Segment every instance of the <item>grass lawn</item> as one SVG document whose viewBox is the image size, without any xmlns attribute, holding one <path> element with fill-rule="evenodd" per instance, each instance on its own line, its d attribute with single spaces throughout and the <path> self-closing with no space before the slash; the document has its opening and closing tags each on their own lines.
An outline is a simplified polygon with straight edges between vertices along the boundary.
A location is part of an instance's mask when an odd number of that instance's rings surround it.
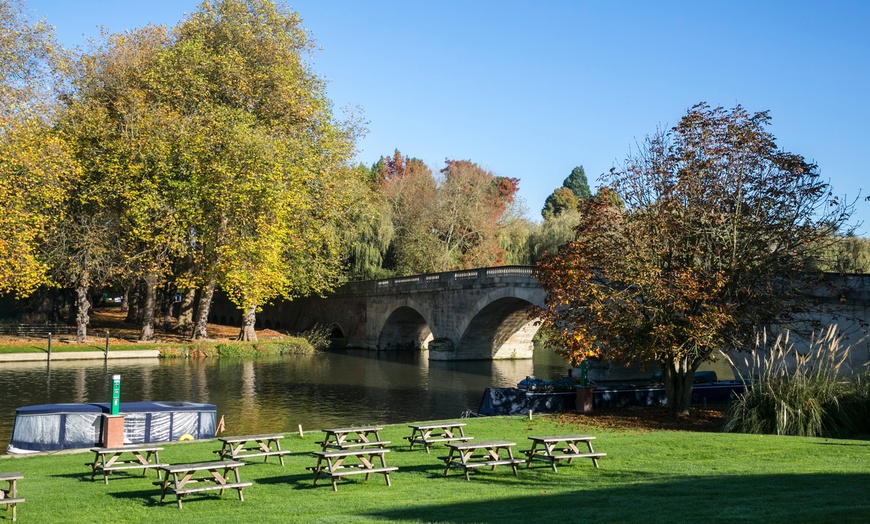
<svg viewBox="0 0 870 524">
<path fill-rule="evenodd" d="M 47 353 L 48 347 L 45 339 L 16 342 L 0 342 L 0 354 L 35 353 Z M 90 352 L 101 353 L 105 352 L 105 341 L 91 336 L 88 343 L 81 344 L 67 343 L 55 341 L 52 345 L 52 353 Z M 110 352 L 147 350 L 171 348 L 183 349 L 187 344 L 177 343 L 134 343 L 113 340 L 110 344 Z"/>
<path fill-rule="evenodd" d="M 19 493 L 28 500 L 18 507 L 19 523 L 161 522 L 384 522 L 388 523 L 625 522 L 870 522 L 870 441 L 585 427 L 558 416 L 537 416 L 532 422 L 522 416 L 469 419 L 466 433 L 478 440 L 513 440 L 519 449 L 529 449 L 528 435 L 592 433 L 596 451 L 607 452 L 596 471 L 589 459 L 561 465 L 555 474 L 545 462 L 536 461 L 529 470 L 522 466 L 516 479 L 508 466 L 473 471 L 469 483 L 458 469 L 445 478 L 439 456 L 447 455 L 444 447 L 437 444 L 429 455 L 421 447 L 409 452 L 404 437 L 411 433 L 406 425 L 387 426 L 380 437 L 392 441 L 386 463 L 401 468 L 393 474 L 390 488 L 379 474 L 366 481 L 359 474 L 340 481 L 337 493 L 325 479 L 314 486 L 311 473 L 305 469 L 317 461 L 310 455 L 323 433 L 288 434 L 281 447 L 292 450 L 283 469 L 273 457 L 269 463 L 251 461 L 240 469 L 242 480 L 252 482 L 242 503 L 232 489 L 219 498 L 216 492 L 189 495 L 179 511 L 172 497 L 161 506 L 153 472 L 146 477 L 118 471 L 105 486 L 99 476 L 92 482 L 87 466 L 92 454 L 64 454 L 0 459 L 0 471 L 22 471 Z M 167 444 L 160 456 L 163 462 L 177 463 L 213 460 L 218 441 Z M 0 519 L 11 521 L 11 512 L 0 511 Z"/>
</svg>

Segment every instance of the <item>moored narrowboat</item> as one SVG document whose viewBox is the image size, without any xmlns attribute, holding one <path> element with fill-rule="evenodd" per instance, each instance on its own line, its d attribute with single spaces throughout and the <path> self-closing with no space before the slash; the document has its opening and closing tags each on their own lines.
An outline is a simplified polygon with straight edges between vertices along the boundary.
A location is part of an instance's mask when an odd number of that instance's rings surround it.
<svg viewBox="0 0 870 524">
<path fill-rule="evenodd" d="M 7 450 L 11 453 L 29 453 L 93 447 L 101 445 L 103 417 L 112 411 L 109 403 L 45 404 L 17 408 L 11 442 Z M 216 405 L 187 402 L 155 402 L 120 402 L 120 414 L 124 415 L 124 444 L 137 444 L 176 441 L 183 437 L 195 439 L 214 438 L 216 430 Z"/>
</svg>

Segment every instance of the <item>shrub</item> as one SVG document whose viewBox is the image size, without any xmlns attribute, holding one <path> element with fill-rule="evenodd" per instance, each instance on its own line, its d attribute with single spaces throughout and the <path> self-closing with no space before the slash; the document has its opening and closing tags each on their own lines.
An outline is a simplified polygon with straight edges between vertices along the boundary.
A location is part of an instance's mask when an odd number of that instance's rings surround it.
<svg viewBox="0 0 870 524">
<path fill-rule="evenodd" d="M 307 340 L 313 349 L 320 350 L 328 348 L 331 342 L 330 337 L 331 331 L 329 327 L 321 324 L 315 324 L 313 327 L 299 334 L 299 336 Z"/>
<path fill-rule="evenodd" d="M 243 357 L 255 355 L 255 343 L 243 341 L 234 341 L 216 344 L 215 348 L 217 356 L 222 357 Z"/>
<path fill-rule="evenodd" d="M 285 337 L 281 339 L 262 342 L 256 344 L 256 349 L 265 354 L 275 354 L 279 355 L 290 354 L 304 354 L 313 352 L 315 349 L 309 341 L 302 337 Z"/>
<path fill-rule="evenodd" d="M 758 338 L 752 359 L 745 359 L 743 365 L 749 372 L 738 372 L 746 390 L 730 407 L 724 430 L 734 432 L 807 436 L 848 436 L 866 431 L 868 408 L 868 387 L 866 378 L 843 367 L 852 346 L 842 346 L 842 337 L 837 335 L 835 326 L 830 326 L 822 337 L 811 341 L 809 351 L 803 355 L 789 341 L 788 333 L 777 337 L 772 347 L 768 347 L 766 334 Z"/>
</svg>

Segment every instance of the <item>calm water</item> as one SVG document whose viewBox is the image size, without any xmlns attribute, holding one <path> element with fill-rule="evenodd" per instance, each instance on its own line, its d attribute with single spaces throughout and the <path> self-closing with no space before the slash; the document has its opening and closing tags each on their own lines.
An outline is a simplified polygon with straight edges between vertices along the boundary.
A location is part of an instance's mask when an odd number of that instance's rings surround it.
<svg viewBox="0 0 870 524">
<path fill-rule="evenodd" d="M 3 394 L 3 403 L 0 407 L 0 453 L 4 452 L 11 436 L 15 409 L 21 406 L 50 403 L 109 402 L 111 394 L 111 375 L 121 374 L 121 401 L 187 401 L 217 404 L 218 417 L 224 416 L 228 435 L 296 431 L 299 424 L 307 431 L 346 425 L 408 422 L 459 417 L 466 409 L 477 411 L 485 387 L 511 387 L 530 374 L 547 380 L 567 376 L 567 364 L 551 352 L 538 348 L 533 360 L 501 361 L 429 362 L 426 353 L 353 351 L 331 352 L 247 361 L 231 359 L 191 360 L 142 359 L 110 362 L 92 361 L 0 364 L 0 390 Z"/>
</svg>

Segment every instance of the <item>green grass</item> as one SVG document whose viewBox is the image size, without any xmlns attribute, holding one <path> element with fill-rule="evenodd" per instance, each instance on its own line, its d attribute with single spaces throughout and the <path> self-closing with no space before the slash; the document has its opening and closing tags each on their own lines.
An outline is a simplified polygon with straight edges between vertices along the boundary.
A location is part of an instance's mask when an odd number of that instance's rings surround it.
<svg viewBox="0 0 870 524">
<path fill-rule="evenodd" d="M 33 340 L 33 341 L 10 344 L 0 344 L 0 354 L 33 353 L 47 353 L 47 340 Z M 105 342 L 93 341 L 98 339 L 92 339 L 92 342 L 81 344 L 59 342 L 55 341 L 52 345 L 52 353 L 87 352 L 96 352 L 103 353 L 105 349 Z M 162 349 L 172 347 L 182 349 L 190 344 L 178 343 L 130 343 L 126 344 L 110 343 L 109 352 Z"/>
<path fill-rule="evenodd" d="M 108 349 L 112 353 L 123 351 L 146 350 L 159 350 L 162 358 L 211 358 L 220 357 L 243 358 L 258 358 L 269 355 L 300 354 L 312 352 L 314 348 L 304 338 L 288 336 L 280 339 L 251 342 L 223 341 L 196 342 L 124 343 L 111 342 Z M 0 344 L 0 354 L 37 353 L 48 353 L 47 339 L 9 344 Z M 56 342 L 52 343 L 52 353 L 86 352 L 103 353 L 106 347 L 104 342 L 97 341 L 83 344 Z"/>
<path fill-rule="evenodd" d="M 429 455 L 419 448 L 409 452 L 404 437 L 411 433 L 406 425 L 387 426 L 380 436 L 392 442 L 387 464 L 399 467 L 389 488 L 380 474 L 367 481 L 356 475 L 340 482 L 338 493 L 324 480 L 314 487 L 311 473 L 305 469 L 316 462 L 310 454 L 323 433 L 287 434 L 282 447 L 292 451 L 283 469 L 272 457 L 269 463 L 250 462 L 240 470 L 242 480 L 253 482 L 241 503 L 233 490 L 219 499 L 216 493 L 190 495 L 180 511 L 172 500 L 160 505 L 153 471 L 145 478 L 122 472 L 114 474 L 106 487 L 100 478 L 92 482 L 86 463 L 91 454 L 63 454 L 0 460 L 0 471 L 22 471 L 20 492 L 28 501 L 18 506 L 20 523 L 161 522 L 384 522 L 388 523 L 623 522 L 866 522 L 870 513 L 870 451 L 869 441 L 757 435 L 606 430 L 569 426 L 556 417 L 495 417 L 468 420 L 467 432 L 478 440 L 508 439 L 518 443 L 517 449 L 528 449 L 528 435 L 585 433 L 596 435 L 595 450 L 607 453 L 597 471 L 588 459 L 562 466 L 554 474 L 545 462 L 536 462 L 530 470 L 522 466 L 516 479 L 508 467 L 475 470 L 468 483 L 458 469 L 445 478 L 439 457 L 446 454 L 444 446 L 435 446 Z M 218 441 L 167 444 L 160 458 L 165 462 L 176 463 L 212 460 Z"/>
</svg>

